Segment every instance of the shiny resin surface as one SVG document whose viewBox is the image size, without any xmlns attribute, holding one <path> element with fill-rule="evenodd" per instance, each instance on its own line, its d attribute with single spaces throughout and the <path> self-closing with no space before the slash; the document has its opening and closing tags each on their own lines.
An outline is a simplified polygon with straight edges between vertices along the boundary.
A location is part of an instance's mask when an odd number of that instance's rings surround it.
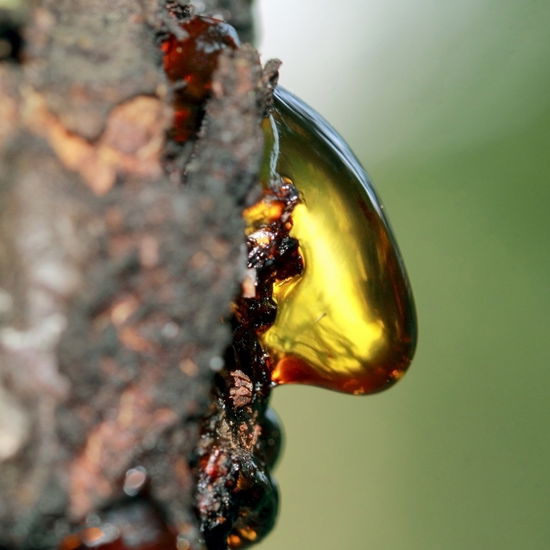
<svg viewBox="0 0 550 550">
<path fill-rule="evenodd" d="M 268 184 L 267 178 L 281 177 L 290 179 L 300 193 L 300 201 L 293 210 L 291 236 L 298 240 L 305 267 L 301 275 L 274 282 L 273 297 L 278 307 L 274 324 L 260 336 L 261 342 L 274 359 L 273 381 L 277 384 L 304 383 L 355 394 L 366 394 L 381 391 L 402 377 L 413 357 L 416 341 L 416 315 L 409 283 L 401 257 L 382 207 L 361 165 L 341 136 L 316 112 L 286 90 L 279 88 L 275 91 L 273 112 L 264 122 L 266 145 L 264 185 Z"/>
</svg>

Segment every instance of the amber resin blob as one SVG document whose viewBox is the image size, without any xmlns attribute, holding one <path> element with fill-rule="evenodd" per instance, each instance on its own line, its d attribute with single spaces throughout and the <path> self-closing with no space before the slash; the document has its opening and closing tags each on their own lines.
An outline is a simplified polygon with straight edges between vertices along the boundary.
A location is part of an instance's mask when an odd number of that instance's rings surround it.
<svg viewBox="0 0 550 550">
<path fill-rule="evenodd" d="M 339 134 L 317 113 L 286 90 L 279 88 L 275 91 L 273 112 L 264 122 L 266 145 L 264 184 L 267 188 L 275 178 L 284 178 L 297 188 L 301 199 L 292 211 L 290 236 L 297 240 L 304 265 L 302 273 L 273 283 L 273 296 L 277 311 L 274 323 L 259 336 L 264 349 L 270 353 L 273 361 L 272 379 L 276 384 L 303 383 L 355 394 L 366 394 L 381 391 L 401 378 L 412 359 L 416 342 L 416 318 L 412 295 L 402 260 L 380 202 L 359 162 Z"/>
<path fill-rule="evenodd" d="M 219 54 L 226 48 L 236 48 L 240 42 L 233 27 L 217 19 L 200 16 L 194 16 L 179 24 L 181 35 L 169 34 L 162 44 L 164 70 L 169 81 L 173 83 L 173 91 L 175 117 L 173 127 L 170 132 L 170 138 L 177 142 L 184 142 L 194 136 L 198 129 L 204 113 L 204 104 L 211 91 L 212 75 L 217 66 Z"/>
</svg>

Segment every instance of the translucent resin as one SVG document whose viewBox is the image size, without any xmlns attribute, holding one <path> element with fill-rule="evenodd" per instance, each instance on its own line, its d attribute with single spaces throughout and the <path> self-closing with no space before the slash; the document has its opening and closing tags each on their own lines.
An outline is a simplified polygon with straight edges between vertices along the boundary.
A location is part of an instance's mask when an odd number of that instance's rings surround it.
<svg viewBox="0 0 550 550">
<path fill-rule="evenodd" d="M 270 117 L 265 119 L 266 156 L 264 168 L 264 185 L 268 185 L 268 178 L 280 177 L 289 179 L 300 192 L 300 201 L 293 210 L 290 236 L 297 239 L 304 264 L 303 273 L 274 283 L 273 298 L 277 306 L 276 320 L 259 338 L 273 359 L 272 379 L 277 384 L 304 383 L 355 394 L 366 394 L 381 391 L 402 377 L 413 356 L 416 340 L 416 318 L 412 295 L 402 259 L 381 205 L 363 168 L 341 136 L 315 111 L 286 90 L 278 88 L 274 96 L 274 108 Z"/>
</svg>

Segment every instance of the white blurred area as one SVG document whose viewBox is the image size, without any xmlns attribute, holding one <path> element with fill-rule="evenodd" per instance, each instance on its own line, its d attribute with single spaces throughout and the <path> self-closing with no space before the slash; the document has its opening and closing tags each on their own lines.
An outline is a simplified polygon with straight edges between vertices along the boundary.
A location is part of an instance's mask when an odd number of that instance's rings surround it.
<svg viewBox="0 0 550 550">
<path fill-rule="evenodd" d="M 257 4 L 259 22 L 259 47 L 264 59 L 277 56 L 284 61 L 280 82 L 313 105 L 339 128 L 346 128 L 346 138 L 356 147 L 360 139 L 368 141 L 369 157 L 379 160 L 405 153 L 472 146 L 472 140 L 483 142 L 506 133 L 520 131 L 550 106 L 540 102 L 541 90 L 532 85 L 547 68 L 550 55 L 549 41 L 541 44 L 540 39 L 550 28 L 550 2 L 543 0 L 534 1 L 484 0 L 439 1 L 435 0 L 349 0 L 338 2 L 327 0 L 260 0 Z M 522 117 L 501 115 L 506 113 L 522 113 Z"/>
</svg>

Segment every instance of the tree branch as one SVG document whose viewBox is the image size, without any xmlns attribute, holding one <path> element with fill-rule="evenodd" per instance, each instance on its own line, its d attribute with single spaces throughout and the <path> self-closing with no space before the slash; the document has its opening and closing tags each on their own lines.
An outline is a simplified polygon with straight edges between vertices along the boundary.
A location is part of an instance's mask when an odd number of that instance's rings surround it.
<svg viewBox="0 0 550 550">
<path fill-rule="evenodd" d="M 31 3 L 24 23 L 25 51 L 23 64 L 0 63 L 0 321 L 0 538 L 11 547 L 53 548 L 91 513 L 102 509 L 120 496 L 126 473 L 137 465 L 148 470 L 148 498 L 164 511 L 167 523 L 185 537 L 190 549 L 202 546 L 193 510 L 194 481 L 190 462 L 210 398 L 212 379 L 230 340 L 230 328 L 219 321 L 226 316 L 244 271 L 242 206 L 253 191 L 262 154 L 261 122 L 268 90 L 256 52 L 248 45 L 222 56 L 213 84 L 214 93 L 208 105 L 206 120 L 196 145 L 186 144 L 165 173 L 165 133 L 171 122 L 170 97 L 156 40 L 168 16 L 163 5 L 150 0 L 44 0 Z M 228 10 L 243 29 L 250 26 L 250 2 L 209 2 L 209 8 Z"/>
</svg>

